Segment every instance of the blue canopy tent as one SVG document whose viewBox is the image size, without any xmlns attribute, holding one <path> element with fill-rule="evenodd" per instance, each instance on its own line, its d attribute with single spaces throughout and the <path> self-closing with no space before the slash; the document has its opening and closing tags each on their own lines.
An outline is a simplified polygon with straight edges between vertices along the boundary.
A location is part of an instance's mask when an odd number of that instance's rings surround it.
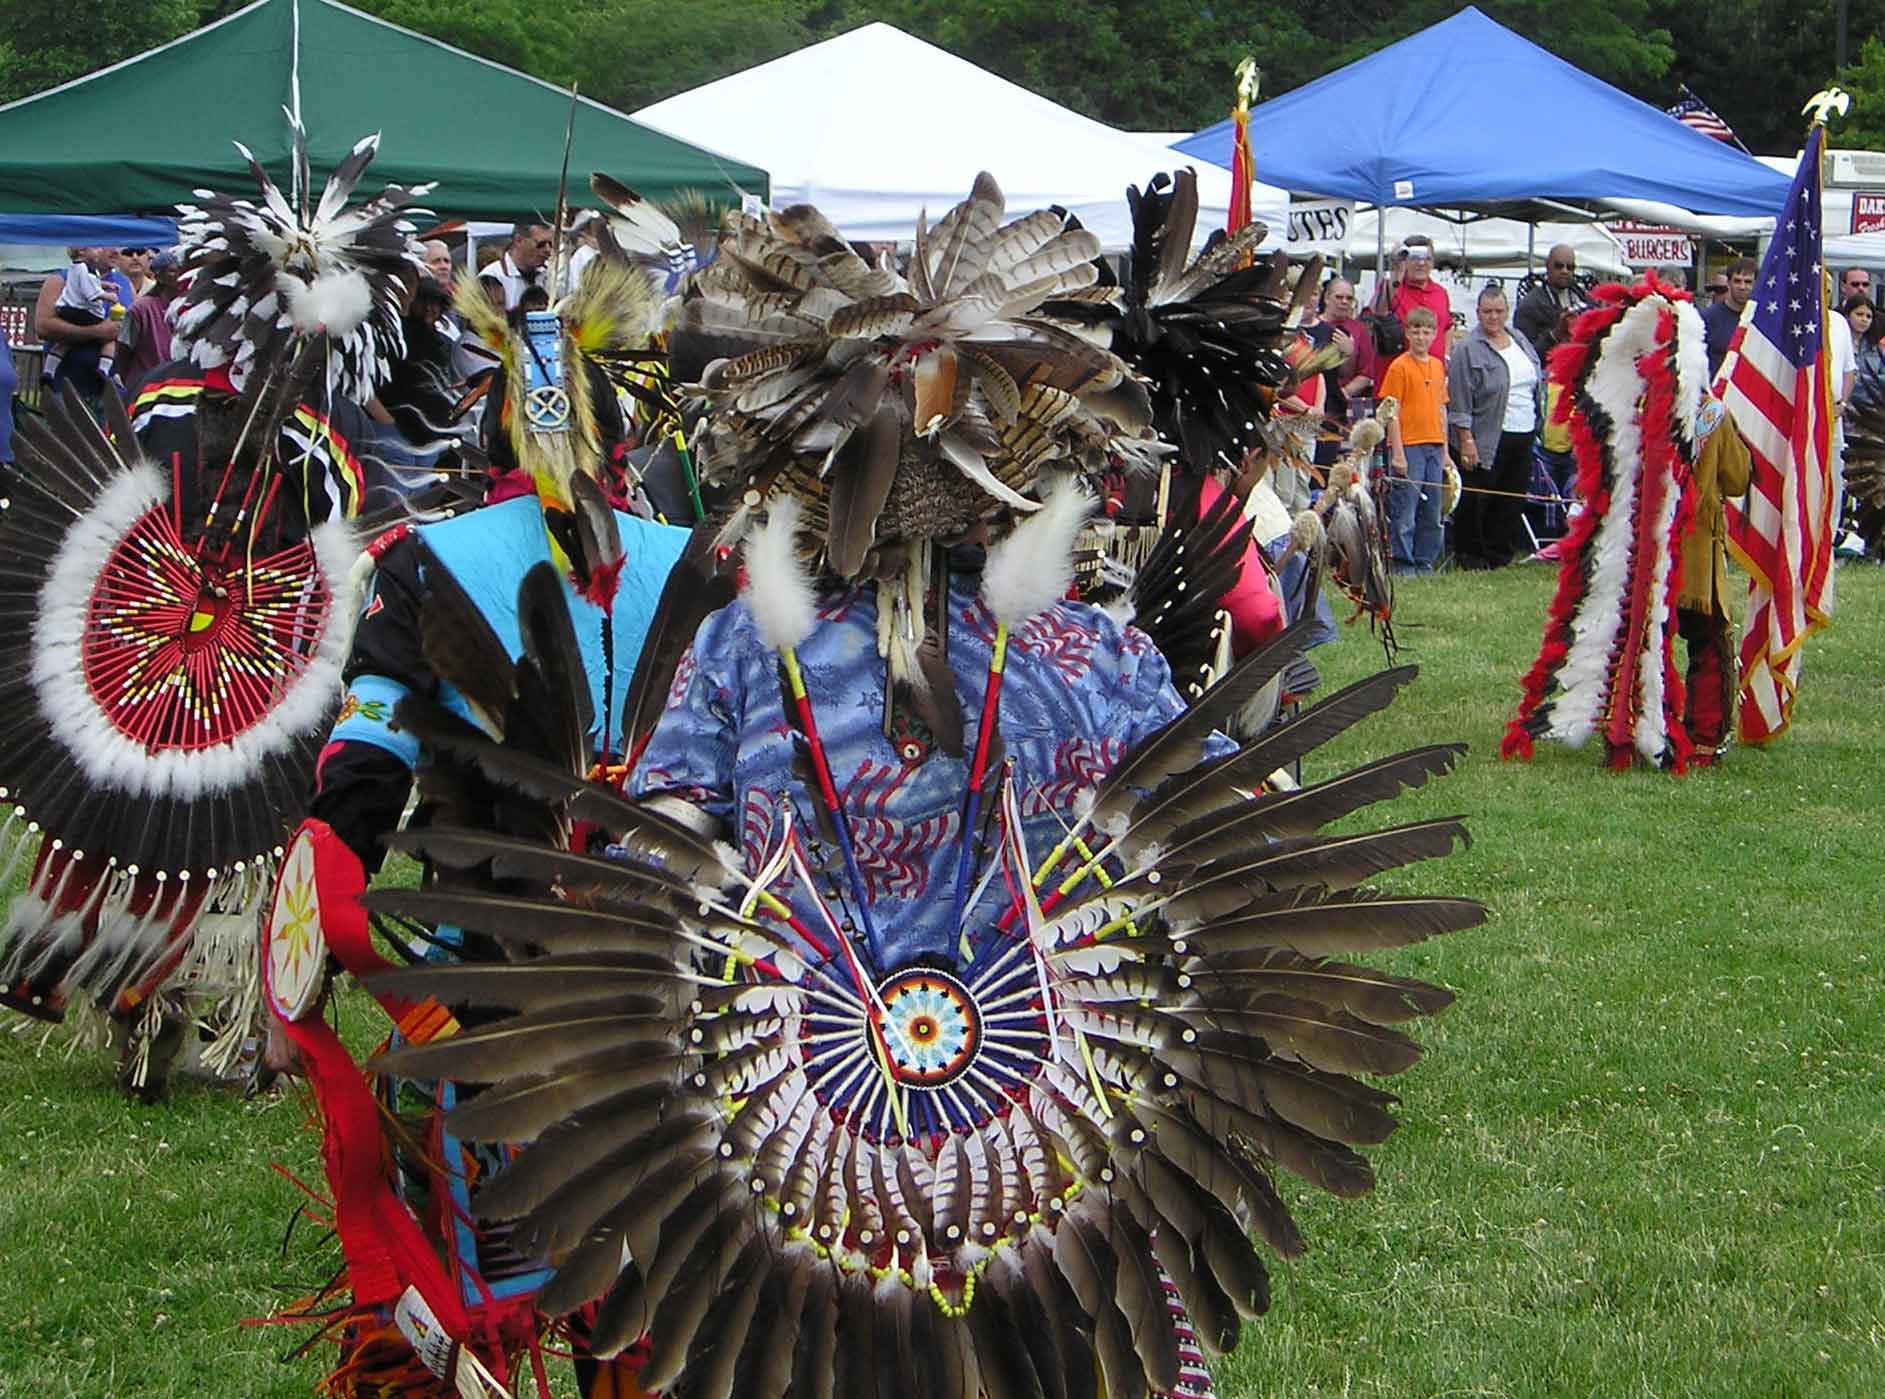
<svg viewBox="0 0 1885 1399">
<path fill-rule="evenodd" d="M 1380 206 L 1490 209 L 1549 201 L 1582 204 L 1617 198 L 1660 201 L 1699 213 L 1771 218 L 1788 195 L 1789 179 L 1739 150 L 1693 131 L 1664 113 L 1581 71 L 1470 7 L 1415 35 L 1252 110 L 1249 131 L 1256 173 L 1263 181 L 1301 192 L 1359 200 Z M 1174 145 L 1183 153 L 1229 167 L 1233 124 L 1227 120 Z"/>
<path fill-rule="evenodd" d="M 0 245 L 50 244 L 72 246 L 166 247 L 178 241 L 174 219 L 118 215 L 101 216 L 0 214 Z"/>
</svg>

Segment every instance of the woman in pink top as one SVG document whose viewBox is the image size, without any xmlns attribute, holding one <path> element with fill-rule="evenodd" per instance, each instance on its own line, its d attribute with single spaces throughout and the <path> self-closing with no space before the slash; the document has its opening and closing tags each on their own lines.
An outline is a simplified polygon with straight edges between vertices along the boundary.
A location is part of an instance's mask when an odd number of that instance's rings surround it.
<svg viewBox="0 0 1885 1399">
<path fill-rule="evenodd" d="M 1220 597 L 1220 604 L 1232 619 L 1232 654 L 1239 658 L 1281 631 L 1286 626 L 1283 606 L 1272 585 L 1268 571 L 1254 541 L 1246 545 L 1238 581 Z M 1199 517 L 1208 513 L 1225 489 L 1208 473 L 1200 482 Z"/>
</svg>

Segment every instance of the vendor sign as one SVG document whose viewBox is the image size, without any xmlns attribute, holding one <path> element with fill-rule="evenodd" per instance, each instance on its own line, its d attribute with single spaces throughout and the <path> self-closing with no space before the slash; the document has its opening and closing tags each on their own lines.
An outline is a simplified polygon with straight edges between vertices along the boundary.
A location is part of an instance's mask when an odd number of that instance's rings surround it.
<svg viewBox="0 0 1885 1399">
<path fill-rule="evenodd" d="M 1353 224 L 1356 204 L 1351 200 L 1326 199 L 1308 200 L 1292 199 L 1289 209 L 1287 249 L 1292 256 L 1305 257 L 1319 253 L 1328 259 L 1341 256 Z"/>
<path fill-rule="evenodd" d="M 1608 226 L 1621 246 L 1624 259 L 1631 267 L 1652 267 L 1689 264 L 1693 259 L 1694 251 L 1692 242 L 1682 230 L 1670 226 L 1621 221 Z"/>
</svg>

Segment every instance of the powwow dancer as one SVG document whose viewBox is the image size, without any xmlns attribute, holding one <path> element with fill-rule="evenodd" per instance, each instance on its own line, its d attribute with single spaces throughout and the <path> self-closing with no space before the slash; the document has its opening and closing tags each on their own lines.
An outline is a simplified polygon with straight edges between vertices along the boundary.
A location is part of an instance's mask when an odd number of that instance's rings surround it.
<svg viewBox="0 0 1885 1399">
<path fill-rule="evenodd" d="M 253 937 L 285 836 L 304 809 L 308 777 L 337 698 L 352 611 L 346 580 L 358 547 L 347 523 L 361 504 L 361 468 L 338 418 L 382 382 L 402 346 L 398 311 L 408 278 L 417 273 L 405 208 L 425 191 L 395 188 L 347 207 L 377 148 L 378 136 L 359 141 L 319 192 L 310 184 L 304 132 L 294 129 L 291 188 L 280 191 L 251 157 L 259 197 L 238 199 L 202 192 L 178 222 L 191 285 L 178 303 L 176 342 L 183 359 L 153 372 L 129 415 L 112 395 L 102 428 L 70 397 L 45 422 L 23 426 L 0 542 L 10 563 L 0 584 L 0 693 L 15 719 L 0 736 L 0 794 L 5 797 L 9 869 L 31 860 L 27 889 L 14 900 L 0 951 L 0 1003 L 48 1020 L 96 1002 L 116 1019 L 128 1085 L 154 1099 L 184 1035 L 183 1002 L 220 1003 L 206 1065 L 228 1071 L 258 1009 Z"/>
<path fill-rule="evenodd" d="M 1373 676 L 1237 748 L 1212 732 L 1294 656 L 1295 634 L 1254 652 L 1185 711 L 1144 636 L 1064 597 L 1091 476 L 1145 467 L 1144 392 L 1117 358 L 1031 314 L 1091 278 L 1095 241 L 1047 212 L 1004 223 L 1001 191 L 984 175 L 968 199 L 918 234 L 907 277 L 863 261 L 812 208 L 741 220 L 687 296 L 671 346 L 677 363 L 704 365 L 702 471 L 740 500 L 726 538 L 745 535 L 745 592 L 701 627 L 624 800 L 580 783 L 523 744 L 460 733 L 452 751 L 608 833 L 616 859 L 598 859 L 485 829 L 412 829 L 395 843 L 443 862 L 493 856 L 513 882 L 496 894 L 376 891 L 365 902 L 381 914 L 450 920 L 502 943 L 508 962 L 417 966 L 373 979 L 376 994 L 434 1000 L 481 1023 L 392 1053 L 382 1068 L 489 1085 L 444 1116 L 454 1135 L 515 1144 L 516 1157 L 471 1195 L 470 1217 L 552 1272 L 536 1301 L 546 1315 L 582 1314 L 599 1357 L 647 1342 L 633 1381 L 647 1391 L 728 1396 L 1139 1394 L 1193 1391 L 1270 1295 L 1252 1232 L 1286 1257 L 1302 1247 L 1272 1173 L 1278 1166 L 1348 1196 L 1373 1180 L 1355 1147 L 1387 1136 L 1391 1098 L 1353 1076 L 1402 1070 L 1419 1052 L 1393 1025 L 1442 1008 L 1450 993 L 1326 958 L 1478 924 L 1484 911 L 1468 899 L 1384 897 L 1362 887 L 1376 873 L 1451 850 L 1465 832 L 1450 819 L 1328 839 L 1322 825 L 1448 769 L 1458 746 L 1423 748 L 1285 795 L 1247 798 L 1264 776 L 1387 703 L 1412 670 Z"/>
<path fill-rule="evenodd" d="M 1703 327 L 1686 293 L 1662 285 L 1652 272 L 1633 288 L 1611 284 L 1596 289 L 1597 307 L 1577 318 L 1570 341 L 1553 352 L 1550 374 L 1564 388 L 1556 410 L 1568 420 L 1578 470 L 1576 491 L 1586 506 L 1561 544 L 1559 585 L 1549 610 L 1541 653 L 1523 681 L 1523 700 L 1502 741 L 1503 756 L 1529 758 L 1540 736 L 1578 747 L 1596 735 L 1603 741 L 1606 765 L 1621 771 L 1636 762 L 1685 772 L 1696 746 L 1685 724 L 1685 686 L 1674 659 L 1678 599 L 1703 583 L 1684 577 L 1684 541 L 1695 525 L 1697 457 L 1713 466 L 1736 442 L 1708 431 L 1707 358 Z M 1703 740 L 1711 746 L 1722 737 L 1718 727 Z"/>
<path fill-rule="evenodd" d="M 565 779 L 579 784 L 614 767 L 618 783 L 636 724 L 644 732 L 666 689 L 649 700 L 631 683 L 689 534 L 626 514 L 623 418 L 607 368 L 641 353 L 656 303 L 643 273 L 617 257 L 591 263 L 578 290 L 513 330 L 468 280 L 458 306 L 501 361 L 483 420 L 483 448 L 498 481 L 493 503 L 446 521 L 400 526 L 375 542 L 340 715 L 320 759 L 310 816 L 293 839 L 264 933 L 272 1062 L 307 1072 L 322 1116 L 327 1183 L 346 1270 L 300 1314 L 321 1318 L 342 1349 L 326 1392 L 341 1395 L 500 1394 L 520 1364 L 543 1366 L 535 1295 L 546 1275 L 496 1231 L 472 1231 L 466 1209 L 468 1185 L 503 1166 L 506 1156 L 440 1124 L 442 1114 L 469 1094 L 450 1079 L 366 1078 L 322 1014 L 331 963 L 358 976 L 383 968 L 360 897 L 390 847 L 417 778 L 416 826 L 476 826 L 566 849 L 576 835 L 557 811 L 456 761 L 454 744 L 489 734 L 522 751 L 554 756 Z M 504 956 L 486 931 L 431 912 L 411 921 L 380 923 L 395 947 L 488 970 Z M 425 886 L 434 898 L 508 888 L 509 875 L 486 858 L 427 848 Z M 452 1033 L 459 1022 L 434 1002 L 381 995 L 396 1045 Z M 690 562 L 676 592 L 711 590 Z"/>
</svg>

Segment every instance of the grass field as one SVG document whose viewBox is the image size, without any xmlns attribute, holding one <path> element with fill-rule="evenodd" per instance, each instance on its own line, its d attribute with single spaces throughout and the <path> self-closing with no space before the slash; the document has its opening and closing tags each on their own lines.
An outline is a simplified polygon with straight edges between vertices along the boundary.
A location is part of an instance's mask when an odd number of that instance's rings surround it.
<svg viewBox="0 0 1885 1399">
<path fill-rule="evenodd" d="M 1500 764 L 1496 741 L 1536 644 L 1551 580 L 1541 569 L 1407 581 L 1399 603 L 1404 655 L 1424 668 L 1400 705 L 1341 743 L 1335 761 L 1456 737 L 1475 745 L 1460 773 L 1399 805 L 1393 819 L 1465 812 L 1476 838 L 1470 852 L 1404 876 L 1398 886 L 1478 895 L 1493 907 L 1491 923 L 1388 959 L 1459 991 L 1458 1004 L 1421 1030 L 1430 1056 L 1401 1080 L 1404 1129 L 1374 1154 L 1381 1182 L 1373 1196 L 1347 1204 L 1298 1192 L 1309 1256 L 1278 1272 L 1275 1308 L 1219 1373 L 1223 1393 L 1240 1396 L 1868 1396 L 1885 1392 L 1885 953 L 1879 937 L 1878 853 L 1885 840 L 1885 571 L 1846 567 L 1836 627 L 1810 644 L 1797 729 L 1778 744 L 1686 778 L 1599 772 L 1593 753 L 1545 748 L 1531 765 Z M 316 1277 L 320 1256 L 303 1237 L 279 1251 L 295 1195 L 268 1162 L 318 1180 L 316 1143 L 295 1095 L 255 1104 L 187 1086 L 165 1108 L 138 1108 L 117 1097 L 100 1056 L 35 1053 L 30 1039 L 0 1035 L 0 1397 L 305 1396 L 320 1369 L 313 1359 L 278 1364 L 298 1331 L 244 1326 Z M 1317 656 L 1331 685 L 1357 677 L 1380 657 L 1363 636 Z"/>
</svg>

